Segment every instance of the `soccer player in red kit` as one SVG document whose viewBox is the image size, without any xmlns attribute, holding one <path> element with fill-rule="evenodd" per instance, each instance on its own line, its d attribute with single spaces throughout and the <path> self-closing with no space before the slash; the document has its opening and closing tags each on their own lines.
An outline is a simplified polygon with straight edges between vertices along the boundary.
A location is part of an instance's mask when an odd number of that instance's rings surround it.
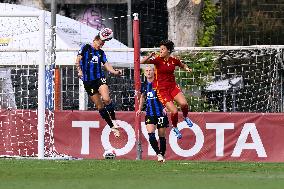
<svg viewBox="0 0 284 189">
<path fill-rule="evenodd" d="M 184 119 L 189 127 L 192 127 L 193 125 L 192 121 L 187 117 L 189 112 L 188 108 L 188 104 L 185 97 L 183 93 L 179 87 L 176 83 L 174 73 L 176 65 L 188 72 L 192 71 L 187 65 L 183 63 L 178 59 L 170 55 L 174 49 L 174 43 L 169 40 L 164 40 L 160 42 L 160 53 L 157 57 L 154 52 L 149 55 L 145 57 L 141 60 L 141 64 L 155 64 L 155 78 L 153 84 L 153 88 L 157 90 L 157 95 L 160 101 L 167 109 L 171 114 L 171 119 L 175 134 L 176 134 L 177 138 L 183 138 L 177 127 L 178 119 L 178 110 L 173 101 L 175 101 L 179 104 L 182 111 Z"/>
</svg>

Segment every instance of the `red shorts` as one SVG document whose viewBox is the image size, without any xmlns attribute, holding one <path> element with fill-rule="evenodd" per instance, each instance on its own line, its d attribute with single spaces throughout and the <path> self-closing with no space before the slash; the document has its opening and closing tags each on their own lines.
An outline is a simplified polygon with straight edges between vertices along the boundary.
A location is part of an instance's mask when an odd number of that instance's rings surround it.
<svg viewBox="0 0 284 189">
<path fill-rule="evenodd" d="M 172 85 L 166 88 L 158 89 L 157 90 L 157 95 L 160 102 L 165 106 L 167 102 L 169 102 L 173 101 L 175 96 L 179 93 L 182 92 L 180 88 L 176 85 Z"/>
</svg>

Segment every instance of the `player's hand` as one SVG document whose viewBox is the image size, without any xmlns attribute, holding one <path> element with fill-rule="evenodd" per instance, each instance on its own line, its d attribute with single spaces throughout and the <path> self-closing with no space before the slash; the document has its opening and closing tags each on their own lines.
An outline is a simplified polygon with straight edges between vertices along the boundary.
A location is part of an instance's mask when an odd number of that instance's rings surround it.
<svg viewBox="0 0 284 189">
<path fill-rule="evenodd" d="M 192 69 L 187 67 L 185 70 L 190 73 L 191 71 L 192 73 Z"/>
<path fill-rule="evenodd" d="M 78 70 L 78 77 L 80 80 L 83 76 L 82 70 Z"/>
<path fill-rule="evenodd" d="M 153 52 L 149 55 L 149 59 L 150 58 L 156 55 L 156 54 L 157 53 Z"/>
<path fill-rule="evenodd" d="M 114 74 L 120 76 L 122 75 L 122 69 L 116 69 Z"/>
<path fill-rule="evenodd" d="M 166 117 L 167 113 L 167 108 L 164 108 L 163 111 L 163 113 Z"/>
<path fill-rule="evenodd" d="M 136 116 L 139 116 L 142 112 L 143 111 L 139 110 L 136 112 Z"/>
</svg>

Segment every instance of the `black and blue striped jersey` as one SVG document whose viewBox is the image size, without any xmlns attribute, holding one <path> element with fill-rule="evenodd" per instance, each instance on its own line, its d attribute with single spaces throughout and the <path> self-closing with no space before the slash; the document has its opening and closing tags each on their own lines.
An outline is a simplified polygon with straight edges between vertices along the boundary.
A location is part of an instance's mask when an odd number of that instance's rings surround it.
<svg viewBox="0 0 284 189">
<path fill-rule="evenodd" d="M 152 86 L 152 82 L 150 82 L 146 81 L 141 87 L 141 93 L 143 93 L 145 95 L 146 99 L 146 115 L 149 116 L 164 116 L 163 110 L 164 108 L 162 104 L 158 99 L 156 92 L 153 88 Z"/>
<path fill-rule="evenodd" d="M 102 69 L 102 64 L 104 64 L 108 61 L 107 60 L 106 56 L 103 50 L 98 50 L 94 49 L 91 45 L 87 44 L 82 46 L 78 53 L 78 55 L 81 55 L 82 57 L 80 61 L 80 67 L 83 73 L 82 81 L 90 81 L 105 77 L 104 72 Z"/>
</svg>

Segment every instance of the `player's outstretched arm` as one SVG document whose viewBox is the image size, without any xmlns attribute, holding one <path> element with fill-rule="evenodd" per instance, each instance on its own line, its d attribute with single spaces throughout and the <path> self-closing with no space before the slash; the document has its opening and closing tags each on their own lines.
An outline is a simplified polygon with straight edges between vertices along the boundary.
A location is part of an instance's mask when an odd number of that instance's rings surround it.
<svg viewBox="0 0 284 189">
<path fill-rule="evenodd" d="M 180 67 L 186 71 L 190 73 L 191 71 L 192 73 L 192 69 L 190 68 L 185 64 L 181 62 Z"/>
<path fill-rule="evenodd" d="M 82 78 L 83 74 L 81 69 L 80 66 L 80 61 L 82 58 L 81 54 L 80 56 L 79 54 L 76 59 L 75 65 L 78 73 L 78 77 L 81 78 Z"/>
<path fill-rule="evenodd" d="M 115 75 L 122 75 L 122 70 L 118 69 L 114 69 L 110 63 L 106 62 L 104 65 L 107 71 Z"/>
<path fill-rule="evenodd" d="M 149 61 L 155 54 L 155 52 L 153 52 L 149 55 L 144 57 L 140 62 L 140 64 L 150 64 L 150 61 Z"/>
</svg>

